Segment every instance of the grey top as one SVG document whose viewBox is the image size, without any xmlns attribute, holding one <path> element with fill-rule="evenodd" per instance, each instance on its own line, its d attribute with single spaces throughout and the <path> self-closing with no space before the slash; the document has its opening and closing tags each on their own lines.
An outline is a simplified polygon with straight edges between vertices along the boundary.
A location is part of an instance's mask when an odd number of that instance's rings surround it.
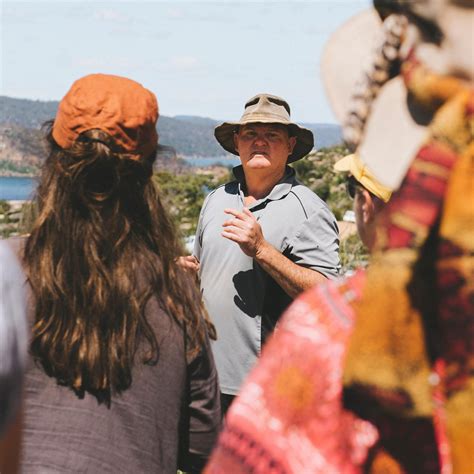
<svg viewBox="0 0 474 474">
<path fill-rule="evenodd" d="M 20 398 L 27 353 L 28 336 L 25 309 L 24 278 L 19 264 L 14 253 L 4 241 L 0 241 L 0 438 L 15 415 L 19 405 Z"/>
<path fill-rule="evenodd" d="M 146 316 L 156 333 L 159 347 L 159 361 L 154 367 L 137 362 L 132 369 L 132 385 L 120 395 L 113 395 L 110 408 L 103 404 L 99 405 L 96 398 L 87 393 L 83 399 L 79 399 L 68 387 L 58 385 L 56 379 L 47 376 L 41 367 L 32 360 L 28 361 L 25 384 L 23 447 L 20 464 L 22 473 L 163 473 L 176 474 L 178 467 L 188 472 L 197 472 L 203 467 L 215 442 L 220 426 L 220 403 L 218 381 L 209 341 L 204 345 L 200 354 L 191 363 L 186 361 L 185 335 L 183 329 L 162 310 L 156 298 L 150 298 L 146 308 Z M 33 320 L 34 298 L 28 288 L 28 315 Z"/>
<path fill-rule="evenodd" d="M 242 166 L 234 168 L 236 180 L 218 188 L 208 195 L 201 211 L 196 236 L 194 254 L 200 262 L 201 287 L 205 304 L 217 330 L 218 340 L 212 344 L 220 381 L 221 391 L 226 394 L 236 394 L 241 384 L 260 354 L 261 346 L 266 336 L 274 327 L 283 310 L 292 300 L 271 277 L 251 258 L 245 255 L 237 244 L 221 236 L 223 222 L 230 217 L 223 212 L 226 207 L 241 210 L 244 206 L 244 178 Z M 254 203 L 250 208 L 260 223 L 265 239 L 292 261 L 302 266 L 313 269 L 329 277 L 337 277 L 340 265 L 338 230 L 335 218 L 323 201 L 315 194 L 296 180 L 294 169 L 287 167 L 285 176 L 273 189 L 268 196 Z"/>
</svg>

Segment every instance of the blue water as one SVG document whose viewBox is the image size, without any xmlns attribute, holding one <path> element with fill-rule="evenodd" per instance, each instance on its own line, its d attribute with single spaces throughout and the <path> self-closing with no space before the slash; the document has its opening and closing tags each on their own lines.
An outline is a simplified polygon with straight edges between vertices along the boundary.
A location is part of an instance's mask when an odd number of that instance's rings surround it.
<svg viewBox="0 0 474 474">
<path fill-rule="evenodd" d="M 34 178 L 12 177 L 0 177 L 0 200 L 26 200 L 31 199 L 36 188 L 37 182 Z"/>
<path fill-rule="evenodd" d="M 199 167 L 205 167 L 213 165 L 218 164 L 225 166 L 229 166 L 233 167 L 240 164 L 240 159 L 236 156 L 234 157 L 213 157 L 209 158 L 203 157 L 184 157 L 184 160 L 192 166 Z"/>
</svg>

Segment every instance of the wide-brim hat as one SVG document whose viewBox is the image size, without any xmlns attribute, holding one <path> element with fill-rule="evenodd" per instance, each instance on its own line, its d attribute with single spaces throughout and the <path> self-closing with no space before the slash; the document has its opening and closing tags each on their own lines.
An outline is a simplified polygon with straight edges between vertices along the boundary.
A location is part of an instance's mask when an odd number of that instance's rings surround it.
<svg viewBox="0 0 474 474">
<path fill-rule="evenodd" d="M 252 123 L 271 124 L 281 124 L 287 126 L 290 135 L 296 137 L 296 143 L 292 153 L 288 158 L 288 163 L 296 161 L 310 153 L 314 146 L 314 139 L 313 132 L 291 121 L 290 114 L 290 108 L 287 102 L 283 99 L 279 97 L 267 94 L 259 94 L 248 100 L 245 105 L 244 112 L 239 122 L 225 122 L 215 128 L 215 136 L 220 145 L 227 151 L 238 156 L 234 141 L 234 135 L 238 130 L 240 126 Z"/>
<path fill-rule="evenodd" d="M 357 151 L 359 158 L 382 185 L 394 190 L 398 188 L 416 152 L 425 139 L 427 133 L 425 127 L 414 122 L 408 109 L 406 88 L 401 77 L 395 77 L 384 85 L 371 105 L 371 109 L 364 127 L 363 136 Z M 332 35 L 324 50 L 321 62 L 322 77 L 328 98 L 334 112 L 341 124 L 346 121 L 352 104 L 352 98 L 357 84 L 371 60 L 371 53 L 377 43 L 383 22 L 373 8 L 353 17 Z"/>
<path fill-rule="evenodd" d="M 473 18 L 473 8 L 460 7 L 450 0 L 437 3 L 432 1 L 422 2 L 386 1 L 380 0 L 373 3 L 384 8 L 370 9 L 355 16 L 341 26 L 330 38 L 325 47 L 321 61 L 321 75 L 331 107 L 340 123 L 345 123 L 353 105 L 353 95 L 368 66 L 372 64 L 374 50 L 379 46 L 383 31 L 382 17 L 392 13 L 406 15 L 409 20 L 406 38 L 415 37 L 417 17 L 432 23 L 445 35 L 441 45 L 436 45 L 436 38 L 416 37 L 416 57 L 434 71 L 441 74 L 455 74 L 462 70 L 464 76 L 471 69 L 473 60 L 472 31 L 467 25 Z M 429 120 L 413 108 L 401 75 L 397 76 L 383 84 L 371 105 L 363 130 L 363 135 L 357 150 L 360 159 L 383 185 L 394 190 L 398 189 L 415 154 L 426 139 L 428 132 L 425 125 Z"/>
</svg>

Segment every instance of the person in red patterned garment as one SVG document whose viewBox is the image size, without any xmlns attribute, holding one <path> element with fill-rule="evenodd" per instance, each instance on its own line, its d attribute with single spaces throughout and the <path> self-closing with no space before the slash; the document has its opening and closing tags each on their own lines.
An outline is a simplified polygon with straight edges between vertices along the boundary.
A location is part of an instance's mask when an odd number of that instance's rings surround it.
<svg viewBox="0 0 474 474">
<path fill-rule="evenodd" d="M 228 414 L 225 427 L 205 472 L 209 474 L 226 472 L 241 473 L 473 473 L 474 398 L 473 295 L 474 211 L 466 202 L 474 202 L 474 146 L 472 140 L 474 109 L 473 75 L 465 51 L 472 51 L 467 27 L 474 14 L 472 2 L 375 2 L 390 43 L 384 45 L 382 60 L 375 62 L 374 76 L 364 76 L 366 94 L 356 94 L 354 106 L 345 125 L 345 137 L 370 164 L 370 150 L 380 150 L 394 135 L 400 146 L 391 152 L 400 158 L 397 177 L 386 173 L 384 185 L 400 179 L 398 189 L 378 218 L 371 266 L 346 279 L 317 286 L 297 299 L 282 318 L 275 333 L 265 347 L 260 360 Z M 387 96 L 395 107 L 405 106 L 408 95 L 412 106 L 429 118 L 422 124 L 413 124 L 413 141 L 407 145 L 406 137 L 397 135 L 397 127 L 412 126 L 408 123 L 388 122 L 392 109 L 385 109 Z M 371 133 L 371 117 L 381 113 L 388 121 L 379 123 L 378 133 Z M 387 76 L 380 81 L 380 64 L 387 60 Z M 371 168 L 385 171 L 394 165 L 389 162 Z M 423 32 L 413 43 L 413 29 Z M 377 156 L 388 159 L 390 150 Z M 436 62 L 431 60 L 433 50 L 437 51 Z"/>
</svg>

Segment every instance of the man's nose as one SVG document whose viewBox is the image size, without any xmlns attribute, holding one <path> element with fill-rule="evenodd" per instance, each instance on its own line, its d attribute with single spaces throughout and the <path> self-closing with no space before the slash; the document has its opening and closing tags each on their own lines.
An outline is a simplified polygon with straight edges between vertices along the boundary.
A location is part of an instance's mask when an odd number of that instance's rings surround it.
<svg viewBox="0 0 474 474">
<path fill-rule="evenodd" d="M 254 144 L 259 145 L 266 145 L 267 143 L 267 141 L 265 135 L 261 134 L 263 135 L 257 135 L 254 140 Z"/>
</svg>

